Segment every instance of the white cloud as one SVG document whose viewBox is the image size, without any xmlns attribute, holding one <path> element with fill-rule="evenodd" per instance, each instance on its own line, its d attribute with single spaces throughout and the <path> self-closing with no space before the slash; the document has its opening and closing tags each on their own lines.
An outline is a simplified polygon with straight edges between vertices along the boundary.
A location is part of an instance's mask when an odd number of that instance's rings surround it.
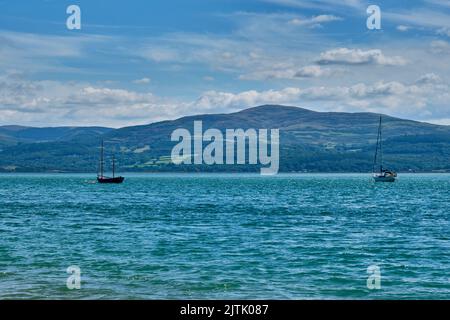
<svg viewBox="0 0 450 320">
<path fill-rule="evenodd" d="M 288 7 L 297 8 L 319 9 L 324 10 L 332 10 L 336 11 L 342 9 L 362 9 L 364 6 L 364 1 L 358 0 L 343 0 L 339 1 L 331 0 L 262 0 L 262 1 Z"/>
<path fill-rule="evenodd" d="M 73 57 L 80 56 L 82 53 L 80 45 L 80 42 L 87 41 L 87 38 L 69 37 L 40 35 L 36 34 L 5 31 L 0 31 L 0 49 L 3 53 L 6 50 L 14 50 L 15 53 L 20 54 L 25 54 L 36 57 Z"/>
<path fill-rule="evenodd" d="M 442 40 L 435 40 L 437 41 L 432 41 L 430 45 L 431 49 L 432 52 L 436 54 L 449 54 L 450 52 L 450 43 Z"/>
<path fill-rule="evenodd" d="M 334 73 L 331 69 L 327 68 L 323 68 L 317 65 L 311 65 L 299 68 L 284 64 L 279 64 L 274 66 L 276 68 L 265 70 L 261 70 L 245 74 L 239 76 L 239 79 L 244 80 L 259 80 L 282 79 L 287 79 L 312 78 L 327 77 Z"/>
<path fill-rule="evenodd" d="M 138 40 L 111 36 L 112 42 L 104 41 L 105 47 L 97 46 L 104 38 L 74 36 L 66 37 L 4 33 L 0 31 L 0 66 L 4 70 L 14 65 L 25 69 L 59 67 L 66 62 L 66 66 L 83 65 L 78 59 L 93 59 L 88 68 L 96 75 L 85 79 L 100 78 L 116 79 L 114 83 L 99 82 L 29 81 L 22 79 L 0 79 L 0 122 L 11 123 L 95 124 L 120 125 L 145 123 L 200 112 L 224 112 L 268 102 L 293 104 L 330 110 L 370 110 L 387 106 L 396 106 L 389 110 L 400 114 L 410 106 L 421 106 L 420 113 L 410 114 L 412 118 L 424 117 L 422 112 L 428 112 L 436 118 L 440 116 L 448 118 L 448 97 L 441 92 L 448 77 L 450 45 L 445 40 L 433 41 L 430 48 L 424 39 L 416 37 L 392 41 L 383 36 L 373 50 L 343 48 L 325 51 L 345 44 L 335 32 L 320 32 L 301 25 L 311 26 L 339 20 L 355 12 L 325 10 L 325 7 L 355 8 L 361 1 L 347 1 L 336 3 L 331 1 L 292 1 L 300 5 L 324 5 L 320 11 L 327 14 L 303 17 L 294 9 L 290 13 L 285 9 L 272 13 L 240 13 L 231 17 L 232 28 L 222 33 L 165 33 Z M 168 86 L 178 89 L 172 94 L 191 95 L 183 101 L 172 98 L 159 97 L 149 92 L 138 92 L 120 87 L 121 71 L 126 70 L 127 74 L 121 79 L 138 79 L 144 65 L 149 70 L 183 72 L 183 78 L 172 74 L 167 78 L 175 81 Z M 433 26 L 433 31 L 446 27 L 446 22 L 440 14 Z M 419 29 L 405 14 L 405 19 L 399 19 L 403 26 Z M 200 93 L 207 88 L 214 88 L 193 101 L 192 92 Z M 108 68 L 116 61 L 126 63 L 120 70 Z M 237 78 L 263 81 L 256 84 L 233 81 Z M 408 60 L 409 68 L 381 68 L 376 66 L 389 66 L 404 65 Z M 157 83 L 157 89 L 168 93 L 167 85 Z M 420 71 L 429 74 L 413 83 Z M 33 79 L 46 78 L 47 74 L 34 74 Z M 433 75 L 442 74 L 445 80 L 438 81 Z M 345 71 L 342 77 L 333 77 L 334 73 Z M 425 15 L 419 15 L 419 22 L 425 22 Z M 107 52 L 106 56 L 98 56 L 97 52 Z M 351 30 L 344 37 L 355 35 Z M 367 48 L 368 42 L 361 39 Z M 275 90 L 266 90 L 269 85 Z M 365 8 L 361 12 L 365 17 Z M 357 71 L 352 65 L 358 65 Z"/>
<path fill-rule="evenodd" d="M 311 18 L 305 18 L 307 19 L 299 18 L 294 18 L 289 21 L 289 24 L 296 26 L 303 26 L 314 27 L 321 26 L 321 24 L 331 22 L 344 20 L 340 17 L 339 17 L 332 15 L 319 15 Z"/>
<path fill-rule="evenodd" d="M 94 86 L 88 83 L 76 82 L 44 81 L 37 81 L 27 80 L 22 74 L 12 73 L 0 77 L 0 123 L 7 124 L 25 124 L 37 126 L 52 125 L 58 126 L 63 125 L 97 125 L 120 126 L 131 124 L 142 124 L 174 117 L 178 113 L 176 100 L 157 97 L 150 92 L 142 93 L 123 89 Z"/>
<path fill-rule="evenodd" d="M 399 31 L 402 32 L 406 32 L 410 30 L 411 28 L 411 27 L 403 25 L 399 25 L 395 28 Z"/>
<path fill-rule="evenodd" d="M 450 27 L 444 27 L 442 28 L 441 28 L 437 30 L 437 34 L 442 35 L 446 35 L 444 36 L 450 37 Z M 450 20 L 450 17 L 449 18 Z"/>
<path fill-rule="evenodd" d="M 312 23 L 321 23 L 335 21 L 339 21 L 343 18 L 332 15 L 317 15 L 319 16 L 314 16 L 311 20 Z"/>
<path fill-rule="evenodd" d="M 412 83 L 378 81 L 371 84 L 361 83 L 345 86 L 329 86 L 287 87 L 282 89 L 261 91 L 251 90 L 235 93 L 214 90 L 203 93 L 199 98 L 192 101 L 180 101 L 170 98 L 156 96 L 150 92 L 137 92 L 119 88 L 98 87 L 87 83 L 26 80 L 22 74 L 11 73 L 0 78 L 0 122 L 4 124 L 47 125 L 97 125 L 120 126 L 142 124 L 200 113 L 213 113 L 237 111 L 249 107 L 265 104 L 283 104 L 296 105 L 325 111 L 366 111 L 383 112 L 393 115 L 416 119 L 437 119 L 450 117 L 450 109 L 448 105 L 450 98 L 450 88 L 439 75 L 433 73 L 425 74 Z"/>
<path fill-rule="evenodd" d="M 290 87 L 279 90 L 258 91 L 254 90 L 246 91 L 234 94 L 229 92 L 209 91 L 203 94 L 193 105 L 205 110 L 214 110 L 218 108 L 232 111 L 243 108 L 264 104 L 285 104 L 310 107 L 324 111 L 358 111 L 381 112 L 397 116 L 415 119 L 436 119 L 450 115 L 450 107 L 448 106 L 449 92 L 450 87 L 436 74 L 427 74 L 420 77 L 416 82 L 408 84 L 396 81 L 387 82 L 379 81 L 372 84 L 359 83 L 348 86 L 317 86 L 301 88 L 297 87 Z"/>
<path fill-rule="evenodd" d="M 385 19 L 406 25 L 411 26 L 416 26 L 433 30 L 444 29 L 450 28 L 450 23 L 449 14 L 444 11 L 446 10 L 432 10 L 429 8 L 421 8 L 416 10 L 410 10 L 383 12 L 383 19 Z"/>
<path fill-rule="evenodd" d="M 0 68 L 11 68 L 11 66 L 19 67 L 30 72 L 37 71 L 73 71 L 77 69 L 61 65 L 61 59 L 65 59 L 82 58 L 86 56 L 86 48 L 91 45 L 95 44 L 97 46 L 108 42 L 110 38 L 106 36 L 90 35 L 79 35 L 71 37 L 65 36 L 48 35 L 29 33 L 15 32 L 0 30 Z"/>
<path fill-rule="evenodd" d="M 424 0 L 428 3 L 444 7 L 450 8 L 450 0 Z"/>
<path fill-rule="evenodd" d="M 269 103 L 285 103 L 297 99 L 297 98 L 301 91 L 299 88 L 287 88 L 280 90 L 271 90 L 259 92 L 254 90 L 247 91 L 236 94 L 226 92 L 210 91 L 205 92 L 204 94 L 193 103 L 193 106 L 205 110 L 215 110 L 219 107 L 228 110 L 239 110 L 246 107 Z"/>
<path fill-rule="evenodd" d="M 149 60 L 151 60 L 157 62 L 163 62 L 180 61 L 183 59 L 182 58 L 176 50 L 166 47 L 168 48 L 162 47 L 151 47 L 153 48 L 148 48 L 140 50 L 137 54 Z"/>
<path fill-rule="evenodd" d="M 406 60 L 400 56 L 388 57 L 383 54 L 381 50 L 377 49 L 368 50 L 341 48 L 337 48 L 321 53 L 317 63 L 322 64 L 335 64 L 350 65 L 371 64 L 391 66 L 401 66 L 406 64 Z"/>
<path fill-rule="evenodd" d="M 131 48 L 124 49 L 128 53 L 163 66 L 176 64 L 181 67 L 194 65 L 196 69 L 207 67 L 208 71 L 243 74 L 245 79 L 246 74 L 263 72 L 274 69 L 273 64 L 284 63 L 289 64 L 291 69 L 306 64 L 304 56 L 308 54 L 310 43 L 304 45 L 300 40 L 304 34 L 309 36 L 316 32 L 309 27 L 322 25 L 343 19 L 335 15 L 325 14 L 309 17 L 304 17 L 298 14 L 288 13 L 271 13 L 235 12 L 226 16 L 236 25 L 231 34 L 193 33 L 178 32 L 169 33 L 146 39 L 144 43 L 140 43 Z M 311 41 L 322 44 L 320 37 Z M 286 48 L 286 44 L 295 43 L 292 47 Z M 285 76 L 279 77 L 274 75 L 274 78 L 285 78 Z M 312 47 L 317 48 L 324 44 Z M 308 26 L 303 28 L 298 26 Z M 310 42 L 312 37 L 308 37 Z M 305 50 L 301 51 L 303 46 Z"/>
<path fill-rule="evenodd" d="M 445 125 L 450 126 L 450 118 L 441 118 L 439 119 L 428 119 L 427 122 L 439 125 Z"/>
<path fill-rule="evenodd" d="M 310 66 L 306 66 L 301 68 L 295 73 L 295 77 L 300 78 L 313 78 L 325 76 L 329 76 L 332 72 L 330 69 L 321 67 L 316 65 L 312 65 Z"/>
<path fill-rule="evenodd" d="M 418 84 L 438 84 L 443 82 L 440 76 L 439 76 L 434 73 L 429 73 L 420 77 L 416 82 Z"/>
<path fill-rule="evenodd" d="M 147 84 L 151 82 L 150 78 L 145 77 L 143 78 L 132 81 L 136 84 Z"/>
</svg>

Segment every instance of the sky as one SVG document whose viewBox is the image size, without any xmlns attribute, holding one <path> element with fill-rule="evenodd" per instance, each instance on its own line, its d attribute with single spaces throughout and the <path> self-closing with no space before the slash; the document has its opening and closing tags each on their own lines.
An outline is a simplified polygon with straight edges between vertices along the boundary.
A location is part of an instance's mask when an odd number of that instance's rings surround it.
<svg viewBox="0 0 450 320">
<path fill-rule="evenodd" d="M 202 0 L 128 1 L 106 0 L 73 1 L 55 0 L 0 0 L 0 125 L 55 126 L 86 126 L 97 125 L 115 127 L 144 124 L 196 114 L 213 113 L 228 113 L 264 104 L 292 105 L 318 111 L 373 112 L 433 123 L 450 125 L 450 0 L 367 1 L 363 0 Z M 378 5 L 381 10 L 381 30 L 369 30 L 366 25 L 368 5 Z M 66 8 L 77 4 L 81 10 L 81 30 L 68 30 Z"/>
</svg>

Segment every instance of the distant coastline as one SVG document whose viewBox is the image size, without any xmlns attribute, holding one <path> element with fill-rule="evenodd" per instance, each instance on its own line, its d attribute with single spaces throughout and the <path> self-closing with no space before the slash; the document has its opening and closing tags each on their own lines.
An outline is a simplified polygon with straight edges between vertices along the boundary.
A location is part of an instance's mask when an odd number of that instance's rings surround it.
<svg viewBox="0 0 450 320">
<path fill-rule="evenodd" d="M 223 131 L 229 128 L 256 128 L 279 129 L 280 137 L 279 172 L 343 173 L 356 172 L 364 173 L 372 170 L 379 118 L 380 114 L 370 113 L 319 112 L 297 107 L 274 105 L 263 105 L 238 112 L 226 114 L 210 114 L 185 117 L 171 121 L 163 121 L 150 124 L 115 129 L 100 127 L 67 127 L 35 128 L 16 126 L 0 126 L 0 172 L 54 172 L 73 173 L 96 172 L 98 165 L 98 154 L 99 142 L 103 139 L 109 153 L 105 155 L 107 163 L 115 154 L 118 172 L 257 172 L 261 168 L 257 165 L 176 165 L 171 162 L 170 154 L 175 143 L 169 137 L 176 128 L 184 128 L 191 131 L 194 121 L 202 120 L 205 124 L 203 129 L 214 128 Z M 425 173 L 450 172 L 450 126 L 436 125 L 391 117 L 383 114 L 384 137 L 383 142 L 384 161 L 389 167 L 398 172 L 421 172 Z"/>
<path fill-rule="evenodd" d="M 247 174 L 252 175 L 260 175 L 260 171 L 254 170 L 256 171 L 122 171 L 121 174 L 129 175 L 137 174 L 135 175 L 156 174 L 167 174 L 188 175 L 197 174 L 201 175 L 204 174 L 206 175 L 211 174 L 238 175 L 242 174 L 243 175 Z M 87 175 L 91 175 L 95 177 L 97 173 L 96 172 L 80 171 L 75 171 L 71 172 L 67 171 L 0 171 L 0 174 L 18 175 L 23 174 L 49 174 L 62 175 L 66 174 Z M 343 171 L 317 172 L 286 172 L 280 171 L 277 175 L 287 175 L 291 174 L 300 175 L 315 175 L 340 174 L 344 175 L 346 174 L 365 175 L 363 174 L 371 175 L 372 172 L 350 172 Z M 421 174 L 450 174 L 450 170 L 446 171 L 438 170 L 433 171 L 423 171 L 417 172 L 403 171 L 397 172 L 400 174 L 420 175 Z"/>
</svg>

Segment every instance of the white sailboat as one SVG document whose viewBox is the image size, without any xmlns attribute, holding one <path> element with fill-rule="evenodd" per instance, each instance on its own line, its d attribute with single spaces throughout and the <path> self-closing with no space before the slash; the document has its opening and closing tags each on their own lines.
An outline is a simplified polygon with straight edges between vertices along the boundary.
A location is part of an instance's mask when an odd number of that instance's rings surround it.
<svg viewBox="0 0 450 320">
<path fill-rule="evenodd" d="M 394 171 L 389 169 L 383 168 L 382 139 L 382 117 L 380 116 L 378 132 L 376 149 L 375 154 L 373 168 L 373 178 L 375 182 L 395 182 L 398 174 Z"/>
</svg>

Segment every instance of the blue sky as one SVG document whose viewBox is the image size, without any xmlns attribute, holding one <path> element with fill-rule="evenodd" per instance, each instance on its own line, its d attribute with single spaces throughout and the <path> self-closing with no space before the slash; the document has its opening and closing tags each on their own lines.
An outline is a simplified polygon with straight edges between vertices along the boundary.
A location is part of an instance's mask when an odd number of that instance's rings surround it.
<svg viewBox="0 0 450 320">
<path fill-rule="evenodd" d="M 268 103 L 294 105 L 320 111 L 379 112 L 401 117 L 450 125 L 450 0 L 394 1 L 332 0 L 268 0 L 114 1 L 64 1 L 58 0 L 0 1 L 0 125 L 17 124 L 38 126 L 75 125 L 104 125 L 116 127 L 146 123 L 200 113 L 234 112 L 245 108 Z M 367 8 L 371 3 L 381 7 L 382 30 L 368 30 L 366 26 Z M 81 7 L 81 30 L 67 30 L 66 25 L 66 9 L 71 3 Z"/>
</svg>

